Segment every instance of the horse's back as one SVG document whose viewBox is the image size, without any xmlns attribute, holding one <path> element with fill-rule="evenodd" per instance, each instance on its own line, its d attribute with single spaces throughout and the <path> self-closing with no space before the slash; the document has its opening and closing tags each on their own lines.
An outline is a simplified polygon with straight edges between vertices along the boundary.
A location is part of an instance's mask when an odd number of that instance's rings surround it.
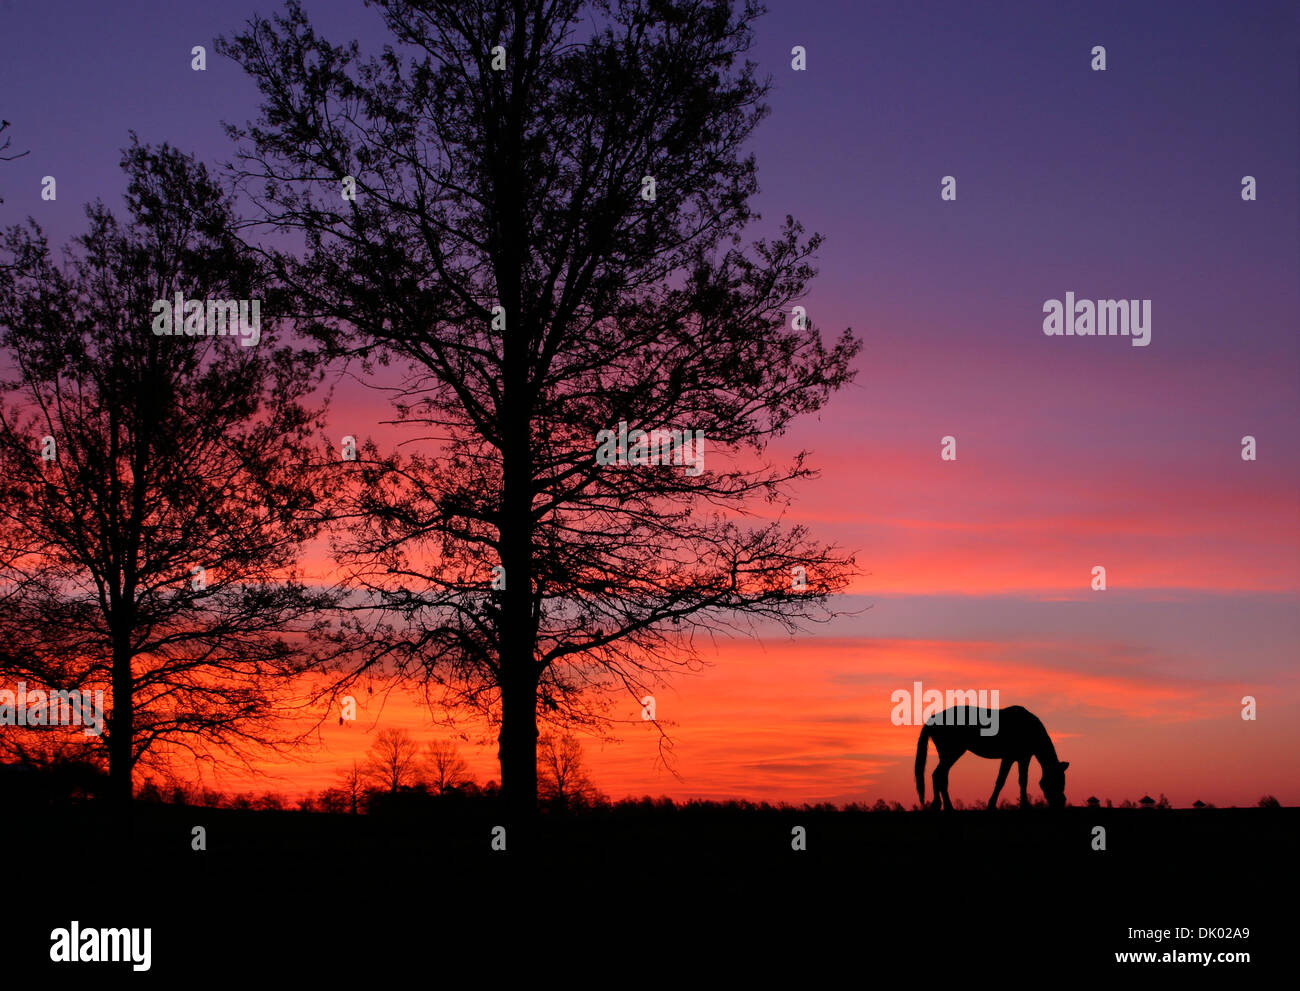
<svg viewBox="0 0 1300 991">
<path fill-rule="evenodd" d="M 1016 705 L 1000 709 L 991 709 L 974 706 L 954 706 L 933 715 L 926 721 L 930 737 L 940 750 L 968 750 L 979 757 L 994 758 L 1020 755 L 1027 752 L 1045 731 L 1041 722 L 1033 713 L 1021 706 Z"/>
<path fill-rule="evenodd" d="M 1000 720 L 1011 720 L 1012 724 L 1028 727 L 1043 727 L 1042 721 L 1034 714 L 1022 706 L 1016 705 L 1000 710 Z"/>
</svg>

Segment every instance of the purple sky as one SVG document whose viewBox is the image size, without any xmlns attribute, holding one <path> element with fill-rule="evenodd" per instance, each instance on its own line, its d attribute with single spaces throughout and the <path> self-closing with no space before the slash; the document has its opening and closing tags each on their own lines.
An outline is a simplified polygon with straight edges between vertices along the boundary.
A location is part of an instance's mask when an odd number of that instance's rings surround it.
<svg viewBox="0 0 1300 991">
<path fill-rule="evenodd" d="M 1215 733 L 1238 733 L 1241 691 L 1254 690 L 1271 724 L 1238 739 L 1201 794 L 1190 781 L 1174 800 L 1252 801 L 1264 781 L 1242 777 L 1262 763 L 1283 801 L 1300 802 L 1294 770 L 1300 698 L 1295 679 L 1300 558 L 1300 355 L 1296 346 L 1300 301 L 1300 33 L 1295 2 L 1045 5 L 773 1 L 759 25 L 753 58 L 773 77 L 772 113 L 758 130 L 760 233 L 774 234 L 786 212 L 827 237 L 807 310 L 824 332 L 851 326 L 866 342 L 857 382 L 786 440 L 816 450 L 824 478 L 804 488 L 792 515 L 816 522 L 819 532 L 857 550 L 867 572 L 854 591 L 876 607 L 825 632 L 840 638 L 1011 644 L 1031 631 L 1046 646 L 1036 662 L 1086 695 L 1090 678 L 1118 669 L 1159 686 L 1141 700 L 1142 717 L 1181 727 L 1157 745 L 1167 764 Z M 35 215 L 57 245 L 83 228 L 82 202 L 99 197 L 120 210 L 119 152 L 133 128 L 146 143 L 166 140 L 212 164 L 232 154 L 219 125 L 256 116 L 256 90 L 237 67 L 214 55 L 212 39 L 276 8 L 243 2 L 136 0 L 127 5 L 0 0 L 0 111 L 25 158 L 0 165 L 0 226 Z M 1086 775 L 1089 733 L 1106 738 L 1095 756 L 1113 759 L 1144 731 L 1122 724 L 1124 698 L 1045 693 L 1041 679 L 998 671 L 1004 704 L 1025 703 L 1075 739 L 1075 769 Z M 1078 298 L 1152 299 L 1152 344 L 1139 349 L 1126 340 L 1043 336 L 1041 305 L 1072 290 Z M 829 783 L 815 794 L 844 800 L 866 790 L 906 799 L 910 742 L 898 736 L 898 760 L 845 779 L 831 756 L 800 754 L 800 765 L 825 758 Z M 384 34 L 376 11 L 356 2 L 307 3 L 308 14 L 324 36 L 375 51 Z M 372 397 L 350 395 L 339 412 L 353 434 L 377 433 L 385 412 Z M 1114 575 L 1106 599 L 1091 598 L 1085 577 L 1100 562 Z M 972 645 L 969 685 L 983 688 L 990 659 Z M 888 678 L 864 706 L 888 726 Z M 1128 773 L 1091 786 L 1142 789 L 1159 788 Z M 714 691 L 745 682 L 745 671 L 718 666 Z M 1258 438 L 1259 461 L 1245 464 L 1237 453 L 1243 434 Z M 958 437 L 958 462 L 938 461 L 941 436 Z M 842 684 L 842 659 L 806 675 Z M 190 70 L 191 46 L 208 47 L 207 71 Z M 40 201 L 43 175 L 58 179 L 58 201 Z M 791 71 L 791 46 L 806 46 L 807 71 Z M 1090 71 L 1092 46 L 1106 46 L 1106 72 Z M 942 176 L 956 177 L 957 201 L 940 201 Z M 1257 178 L 1258 201 L 1242 202 L 1242 176 Z M 896 680 L 904 687 L 927 672 L 901 665 Z M 767 779 L 755 770 L 750 789 L 766 794 Z"/>
</svg>

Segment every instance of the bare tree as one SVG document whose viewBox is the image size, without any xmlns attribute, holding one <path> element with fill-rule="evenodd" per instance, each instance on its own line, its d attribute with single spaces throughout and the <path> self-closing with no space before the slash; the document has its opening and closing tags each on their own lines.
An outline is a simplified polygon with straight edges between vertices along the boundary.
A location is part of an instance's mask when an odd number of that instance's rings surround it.
<svg viewBox="0 0 1300 991">
<path fill-rule="evenodd" d="M 436 794 L 441 795 L 472 780 L 469 765 L 460 755 L 457 746 L 450 740 L 434 740 L 427 744 L 424 762 L 424 780 Z"/>
<path fill-rule="evenodd" d="M 357 813 L 359 803 L 355 800 L 350 800 L 347 790 L 343 788 L 329 788 L 321 792 L 318 802 L 318 807 L 322 812 L 333 813 L 347 813 L 350 809 L 353 814 Z"/>
<path fill-rule="evenodd" d="M 331 806 L 326 811 L 350 811 L 353 815 L 358 814 L 360 807 L 364 801 L 366 790 L 366 775 L 362 767 L 354 760 L 351 767 L 339 772 L 340 788 L 330 789 L 322 796 L 322 800 L 334 793 L 341 797 L 342 809 Z"/>
<path fill-rule="evenodd" d="M 276 255 L 276 268 L 304 322 L 336 354 L 406 370 L 395 400 L 399 418 L 432 434 L 425 454 L 383 457 L 371 449 L 354 464 L 352 526 L 341 535 L 338 557 L 367 599 L 355 615 L 357 632 L 371 637 L 360 671 L 388 666 L 438 689 L 443 704 L 476 706 L 498 724 L 503 796 L 520 819 L 536 808 L 538 720 L 600 727 L 616 694 L 638 699 L 667 673 L 698 662 L 696 634 L 752 630 L 757 619 L 794 631 L 803 620 L 827 618 L 829 597 L 844 586 L 853 560 L 777 519 L 794 483 L 813 474 L 802 451 L 780 466 L 767 461 L 767 445 L 797 416 L 815 412 L 847 381 L 860 344 L 846 331 L 831 347 L 796 304 L 815 273 L 809 262 L 820 242 L 789 217 L 777 236 L 743 247 L 757 167 L 742 147 L 765 112 L 763 83 L 745 57 L 759 5 L 721 0 L 463 0 L 455 3 L 376 0 L 393 42 L 381 57 L 362 60 L 356 42 L 335 46 L 315 32 L 298 2 L 218 46 L 250 73 L 264 96 L 261 120 L 230 133 L 241 144 L 235 178 L 259 204 L 269 225 L 302 231 L 311 247 L 304 259 Z M 760 503 L 772 520 L 745 520 Z"/>
<path fill-rule="evenodd" d="M 418 781 L 420 769 L 420 747 L 405 729 L 388 728 L 380 731 L 367 753 L 366 759 L 362 766 L 362 775 L 378 788 L 395 794 L 402 785 L 410 786 Z"/>
<path fill-rule="evenodd" d="M 585 770 L 581 744 L 572 734 L 543 734 L 538 740 L 538 764 L 539 796 L 544 802 L 561 809 L 580 807 L 597 799 L 600 795 Z"/>
<path fill-rule="evenodd" d="M 178 755 L 209 762 L 241 760 L 281 739 L 276 716 L 286 715 L 282 694 L 308 662 L 307 637 L 324 627 L 318 611 L 331 601 L 298 578 L 300 546 L 320 528 L 314 434 L 321 424 L 306 402 L 319 379 L 311 352 L 277 346 L 270 313 L 256 347 L 224 336 L 160 336 L 156 301 L 201 300 L 249 300 L 263 293 L 264 275 L 234 234 L 230 203 L 200 164 L 168 147 L 144 148 L 133 139 L 123 158 L 130 220 L 123 226 L 101 203 L 87 208 L 89 229 L 59 267 L 36 225 L 8 229 L 0 253 L 13 263 L 0 268 L 0 339 L 15 375 L 0 385 L 0 540 L 4 600 L 0 615 L 1 668 L 9 675 L 60 690 L 104 691 L 108 725 L 95 741 L 107 757 L 113 797 L 128 804 L 138 763 L 164 768 Z"/>
</svg>

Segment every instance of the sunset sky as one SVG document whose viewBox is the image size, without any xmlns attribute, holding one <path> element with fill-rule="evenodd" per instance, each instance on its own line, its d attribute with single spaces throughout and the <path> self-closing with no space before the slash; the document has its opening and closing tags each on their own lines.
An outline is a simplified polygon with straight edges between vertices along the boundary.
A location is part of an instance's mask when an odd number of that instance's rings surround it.
<svg viewBox="0 0 1300 991">
<path fill-rule="evenodd" d="M 658 736 L 628 699 L 616 743 L 585 742 L 593 777 L 605 794 L 912 804 L 916 727 L 891 724 L 891 692 L 912 687 L 998 690 L 1002 706 L 1023 705 L 1042 718 L 1069 767 L 1066 792 L 1072 802 L 1165 795 L 1174 803 L 1252 804 L 1266 793 L 1300 804 L 1300 435 L 1300 153 L 1300 67 L 1295 3 L 1178 4 L 1176 17 L 1123 2 L 1064 9 L 1038 3 L 983 5 L 770 0 L 751 55 L 772 78 L 771 111 L 753 140 L 761 189 L 754 235 L 774 235 L 786 212 L 825 237 L 807 312 L 827 336 L 850 326 L 865 342 L 856 381 L 778 441 L 773 457 L 808 447 L 822 477 L 800 486 L 787 516 L 855 553 L 862 572 L 840 604 L 847 615 L 791 640 L 778 631 L 706 647 L 707 667 L 657 691 L 657 716 L 673 725 L 675 777 L 656 765 Z M 99 198 L 121 210 L 120 152 L 133 128 L 144 142 L 169 142 L 213 165 L 232 157 L 219 125 L 256 116 L 255 86 L 213 50 L 213 39 L 274 8 L 238 0 L 137 0 L 128 7 L 0 0 L 0 109 L 24 158 L 0 165 L 0 227 L 34 216 L 57 246 L 84 228 L 83 203 Z M 445 734 L 411 698 L 364 699 L 355 725 L 328 724 L 312 762 L 266 765 L 267 778 L 221 778 L 222 788 L 299 792 L 326 787 L 384 726 L 404 726 L 422 740 Z M 1044 336 L 1043 303 L 1065 297 L 1151 299 L 1152 341 Z M 334 0 L 305 5 L 323 35 L 376 51 L 385 37 L 375 9 Z M 341 387 L 330 421 L 342 433 L 398 441 L 379 393 Z M 969 803 L 988 799 L 998 765 L 969 755 L 952 769 L 950 794 Z M 466 724 L 464 750 L 482 779 L 500 776 L 481 728 Z M 194 44 L 208 46 L 207 71 L 190 70 Z M 1106 46 L 1107 71 L 1089 70 L 1093 45 Z M 940 178 L 956 177 L 957 201 L 940 201 Z M 790 69 L 791 46 L 806 46 L 807 71 Z M 940 461 L 940 440 L 956 437 L 957 461 Z M 57 177 L 57 201 L 40 200 L 44 175 Z M 1258 720 L 1241 719 L 1243 695 L 1258 699 Z M 1241 459 L 1244 435 L 1257 438 L 1258 460 Z M 1107 590 L 1090 589 L 1093 566 L 1106 567 Z M 1245 175 L 1256 177 L 1258 201 L 1241 199 Z"/>
</svg>

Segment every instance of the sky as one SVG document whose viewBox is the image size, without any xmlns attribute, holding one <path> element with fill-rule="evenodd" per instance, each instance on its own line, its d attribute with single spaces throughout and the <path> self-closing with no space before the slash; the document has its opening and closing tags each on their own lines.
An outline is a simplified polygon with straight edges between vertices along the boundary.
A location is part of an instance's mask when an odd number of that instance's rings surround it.
<svg viewBox="0 0 1300 991">
<path fill-rule="evenodd" d="M 1295 3 L 989 4 L 771 1 L 751 56 L 772 80 L 771 112 L 750 143 L 759 167 L 756 234 L 773 235 L 787 212 L 826 238 L 806 308 L 826 335 L 850 326 L 864 342 L 856 381 L 775 444 L 774 456 L 807 447 L 822 476 L 799 486 L 789 516 L 855 553 L 862 571 L 839 604 L 847 615 L 805 634 L 714 642 L 703 653 L 710 665 L 657 691 L 657 714 L 673 736 L 673 774 L 657 761 L 659 736 L 629 701 L 615 742 L 585 741 L 592 776 L 606 794 L 911 804 L 916 727 L 892 724 L 892 692 L 914 688 L 997 690 L 1001 705 L 1024 705 L 1042 718 L 1065 761 L 1070 801 L 1166 795 L 1174 803 L 1252 804 L 1266 793 L 1300 804 L 1300 690 L 1295 673 L 1300 636 L 1300 239 L 1300 34 Z M 34 216 L 58 245 L 83 228 L 82 203 L 99 198 L 119 209 L 124 185 L 117 161 L 132 129 L 147 142 L 168 141 L 214 165 L 233 153 L 220 125 L 256 116 L 255 86 L 213 50 L 213 38 L 276 8 L 247 0 L 87 2 L 0 0 L 0 113 L 25 157 L 0 165 L 0 227 Z M 266 763 L 267 778 L 226 777 L 222 786 L 294 793 L 323 787 L 386 726 L 403 726 L 423 740 L 446 734 L 413 699 L 363 699 L 357 723 L 328 727 L 310 762 Z M 1044 303 L 1065 298 L 1151 300 L 1151 340 L 1044 335 Z M 305 8 L 322 34 L 376 51 L 384 36 L 377 12 L 357 2 L 308 2 Z M 342 390 L 332 415 L 341 432 L 392 440 L 380 398 L 356 388 Z M 997 765 L 969 755 L 952 769 L 950 794 L 969 803 L 988 798 Z M 495 776 L 495 746 L 471 725 L 460 744 L 482 778 Z M 191 70 L 191 46 L 207 46 L 207 70 Z M 57 178 L 57 200 L 40 199 L 45 175 Z M 1242 460 L 1242 437 L 1255 437 L 1256 460 Z M 956 460 L 940 459 L 943 437 L 955 438 Z M 1257 719 L 1242 719 L 1243 696 L 1256 698 Z M 805 47 L 806 70 L 791 68 L 793 46 Z M 1255 177 L 1256 200 L 1242 199 L 1243 176 Z M 943 176 L 955 179 L 956 199 L 941 199 Z M 1106 70 L 1091 69 L 1096 45 L 1105 46 Z M 1106 590 L 1091 588 L 1096 565 L 1106 568 Z"/>
</svg>

